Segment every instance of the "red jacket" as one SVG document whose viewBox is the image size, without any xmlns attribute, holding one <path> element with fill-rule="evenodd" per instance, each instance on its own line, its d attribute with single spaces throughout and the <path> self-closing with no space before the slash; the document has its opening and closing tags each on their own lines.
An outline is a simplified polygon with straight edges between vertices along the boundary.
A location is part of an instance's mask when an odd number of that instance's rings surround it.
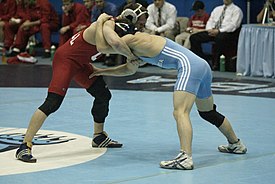
<svg viewBox="0 0 275 184">
<path fill-rule="evenodd" d="M 19 1 L 17 5 L 16 12 L 14 16 L 12 17 L 19 19 L 17 18 L 21 19 L 21 22 L 23 22 L 27 20 L 28 18 L 27 9 L 24 5 L 22 1 Z"/>
<path fill-rule="evenodd" d="M 16 0 L 2 0 L 2 2 L 0 4 L 0 19 L 3 21 L 9 21 L 11 17 L 12 18 L 15 15 L 16 11 Z"/>
<path fill-rule="evenodd" d="M 62 26 L 65 26 L 70 25 L 70 29 L 73 30 L 78 26 L 81 25 L 88 25 L 90 22 L 90 16 L 86 7 L 82 4 L 78 3 L 74 3 L 74 4 L 71 11 L 70 10 L 69 15 L 65 15 L 63 12 L 62 19 Z"/>
<path fill-rule="evenodd" d="M 54 8 L 48 0 L 36 0 L 36 4 L 29 7 L 28 8 L 28 20 L 33 21 L 40 20 L 41 22 L 42 23 L 57 24 L 58 26 L 59 22 L 58 16 Z"/>
</svg>

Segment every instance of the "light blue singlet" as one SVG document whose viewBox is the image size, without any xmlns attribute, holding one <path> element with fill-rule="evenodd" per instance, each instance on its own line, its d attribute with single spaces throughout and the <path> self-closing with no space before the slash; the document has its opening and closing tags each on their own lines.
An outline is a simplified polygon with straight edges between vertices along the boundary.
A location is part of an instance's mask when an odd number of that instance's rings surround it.
<svg viewBox="0 0 275 184">
<path fill-rule="evenodd" d="M 149 58 L 150 57 L 138 57 L 148 63 L 158 66 L 162 68 L 173 69 L 177 69 L 178 71 L 177 80 L 173 90 L 177 91 L 186 91 L 191 93 L 197 96 L 197 98 L 207 98 L 212 95 L 211 88 L 212 76 L 211 69 L 208 63 L 204 60 L 189 50 L 178 44 L 166 38 L 166 44 L 161 52 L 157 56 Z"/>
</svg>

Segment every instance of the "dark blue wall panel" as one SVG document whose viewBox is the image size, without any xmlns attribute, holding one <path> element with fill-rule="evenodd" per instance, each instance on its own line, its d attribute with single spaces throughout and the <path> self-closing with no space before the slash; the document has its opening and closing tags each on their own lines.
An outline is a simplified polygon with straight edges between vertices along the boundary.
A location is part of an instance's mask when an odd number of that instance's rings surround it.
<svg viewBox="0 0 275 184">
<path fill-rule="evenodd" d="M 250 17 L 251 22 L 254 23 L 256 22 L 256 17 L 259 11 L 261 10 L 262 6 L 266 0 L 234 0 L 234 3 L 238 5 L 242 10 L 244 14 L 244 18 L 243 23 L 247 23 L 247 1 L 250 1 L 251 6 Z M 167 2 L 169 2 L 173 4 L 177 7 L 178 12 L 178 16 L 185 16 L 190 17 L 193 13 L 194 12 L 190 11 L 192 4 L 195 0 L 167 0 Z M 206 9 L 206 11 L 210 14 L 213 9 L 213 8 L 219 5 L 223 4 L 223 0 L 201 0 L 205 3 Z M 59 0 L 50 0 L 50 1 L 55 7 L 58 12 L 58 13 L 62 13 L 61 6 L 63 1 Z M 107 0 L 119 6 L 120 5 L 125 1 L 123 0 Z M 81 0 L 75 0 L 75 2 L 84 2 Z M 153 2 L 153 0 L 148 0 L 149 4 Z"/>
</svg>

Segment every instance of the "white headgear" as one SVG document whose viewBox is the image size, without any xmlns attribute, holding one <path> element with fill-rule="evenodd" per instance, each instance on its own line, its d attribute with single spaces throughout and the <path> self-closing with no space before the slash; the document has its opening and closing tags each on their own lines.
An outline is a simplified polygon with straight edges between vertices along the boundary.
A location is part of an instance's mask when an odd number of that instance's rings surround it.
<svg viewBox="0 0 275 184">
<path fill-rule="evenodd" d="M 125 9 L 121 14 L 121 17 L 124 18 L 129 19 L 129 15 L 131 18 L 131 20 L 133 24 L 135 24 L 140 16 L 146 13 L 147 13 L 147 11 L 143 11 L 141 10 L 142 6 L 141 4 L 137 3 L 136 4 L 140 5 L 134 10 L 133 10 L 129 8 Z"/>
</svg>

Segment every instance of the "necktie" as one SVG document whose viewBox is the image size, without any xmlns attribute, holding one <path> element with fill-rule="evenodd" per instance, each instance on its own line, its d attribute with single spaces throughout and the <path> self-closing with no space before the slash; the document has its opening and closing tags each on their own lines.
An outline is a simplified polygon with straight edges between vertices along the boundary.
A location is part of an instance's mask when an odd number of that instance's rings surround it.
<svg viewBox="0 0 275 184">
<path fill-rule="evenodd" d="M 161 26 L 162 22 L 161 24 L 161 8 L 159 8 L 158 11 L 158 26 Z"/>
<path fill-rule="evenodd" d="M 222 22 L 224 18 L 225 12 L 227 8 L 227 6 L 224 6 L 223 10 L 219 19 L 215 26 L 216 30 L 217 29 L 221 28 Z"/>
</svg>

